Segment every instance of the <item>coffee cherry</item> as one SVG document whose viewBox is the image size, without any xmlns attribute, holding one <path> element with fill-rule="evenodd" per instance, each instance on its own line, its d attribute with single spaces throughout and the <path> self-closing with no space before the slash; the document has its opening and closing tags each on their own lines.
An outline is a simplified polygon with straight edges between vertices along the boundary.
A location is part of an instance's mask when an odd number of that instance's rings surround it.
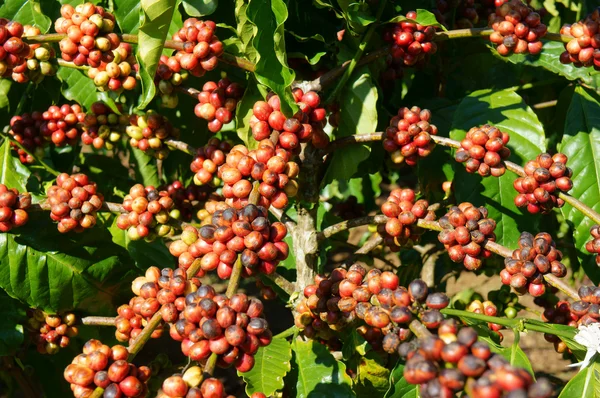
<svg viewBox="0 0 600 398">
<path fill-rule="evenodd" d="M 96 102 L 91 105 L 90 112 L 85 117 L 83 121 L 83 132 L 81 136 L 82 142 L 87 145 L 92 145 L 94 149 L 98 150 L 104 148 L 111 150 L 114 146 L 121 138 L 125 128 L 129 123 L 128 117 L 124 115 L 119 115 L 113 112 L 107 105 L 102 102 Z"/>
<path fill-rule="evenodd" d="M 500 55 L 507 56 L 513 52 L 518 54 L 527 53 L 534 55 L 539 54 L 542 49 L 542 44 L 540 38 L 544 37 L 547 32 L 547 26 L 540 22 L 540 15 L 527 5 L 519 1 L 512 1 L 496 3 L 497 7 L 495 12 L 488 16 L 488 26 L 494 29 L 495 33 L 490 36 L 490 40 L 493 44 L 497 44 L 497 50 Z"/>
<path fill-rule="evenodd" d="M 429 110 L 416 107 L 409 108 L 400 108 L 397 115 L 392 118 L 383 138 L 383 145 L 385 150 L 392 153 L 392 162 L 397 163 L 407 162 L 405 163 L 413 167 L 419 158 L 428 156 L 434 148 L 435 144 L 431 139 L 431 135 L 437 135 L 437 127 L 429 122 L 432 113 Z"/>
<path fill-rule="evenodd" d="M 502 132 L 498 129 L 489 125 L 485 125 L 478 128 L 474 127 L 469 130 L 466 136 L 461 143 L 462 148 L 457 151 L 455 155 L 455 160 L 465 164 L 467 172 L 472 173 L 477 172 L 484 177 L 490 175 L 497 177 L 503 175 L 506 169 L 504 162 L 510 155 L 510 150 L 505 146 L 509 139 L 508 134 Z"/>
<path fill-rule="evenodd" d="M 560 59 L 561 63 L 566 64 L 572 63 L 576 67 L 592 67 L 597 70 L 600 68 L 600 61 L 596 59 L 596 55 L 597 51 L 600 47 L 600 42 L 597 37 L 598 27 L 600 20 L 597 8 L 585 18 L 571 25 L 565 25 L 561 28 L 560 33 L 566 35 L 570 35 L 574 37 L 567 43 L 565 43 L 565 52 L 561 54 Z"/>
<path fill-rule="evenodd" d="M 215 134 L 221 129 L 222 125 L 230 123 L 233 119 L 237 103 L 243 94 L 243 90 L 241 86 L 236 83 L 232 83 L 226 78 L 216 83 L 210 81 L 204 84 L 203 89 L 198 96 L 198 103 L 194 110 L 196 116 L 209 121 L 209 130 Z M 268 136 L 260 139 L 268 138 Z"/>
<path fill-rule="evenodd" d="M 212 21 L 200 21 L 195 18 L 188 18 L 180 29 L 172 37 L 173 40 L 185 43 L 184 49 L 177 52 L 168 62 L 170 69 L 179 72 L 182 68 L 197 77 L 203 76 L 206 72 L 215 69 L 218 63 L 218 58 L 223 52 L 223 45 L 214 33 L 216 29 L 216 24 Z"/>
<path fill-rule="evenodd" d="M 25 225 L 28 221 L 29 217 L 26 211 L 31 206 L 31 196 L 27 192 L 20 194 L 18 190 L 14 188 L 10 189 L 4 184 L 0 184 L 0 232 L 8 232 L 13 228 Z"/>
</svg>

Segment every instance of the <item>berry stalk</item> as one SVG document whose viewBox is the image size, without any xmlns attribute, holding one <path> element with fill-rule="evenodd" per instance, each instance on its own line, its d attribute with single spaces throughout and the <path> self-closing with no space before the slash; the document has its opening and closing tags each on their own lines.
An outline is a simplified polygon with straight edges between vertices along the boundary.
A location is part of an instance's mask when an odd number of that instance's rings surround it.
<svg viewBox="0 0 600 398">
<path fill-rule="evenodd" d="M 84 325 L 103 326 L 114 326 L 115 324 L 115 317 L 90 316 L 81 319 L 81 323 Z"/>
</svg>

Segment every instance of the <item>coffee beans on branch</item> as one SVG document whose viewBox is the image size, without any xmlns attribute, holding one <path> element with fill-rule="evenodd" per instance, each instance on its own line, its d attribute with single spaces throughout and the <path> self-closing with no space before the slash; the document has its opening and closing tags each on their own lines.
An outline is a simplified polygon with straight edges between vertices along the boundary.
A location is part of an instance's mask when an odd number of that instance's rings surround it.
<svg viewBox="0 0 600 398">
<path fill-rule="evenodd" d="M 394 24 L 393 27 L 384 34 L 384 40 L 388 42 L 392 43 L 390 51 L 393 60 L 401 60 L 405 66 L 413 66 L 424 61 L 428 55 L 434 54 L 437 50 L 437 45 L 432 40 L 436 29 L 432 26 L 426 26 L 410 21 L 417 19 L 417 12 L 411 11 L 406 14 L 407 20 Z"/>
<path fill-rule="evenodd" d="M 169 153 L 169 149 L 162 142 L 168 138 L 179 138 L 179 129 L 173 127 L 166 117 L 165 117 L 151 110 L 141 115 L 132 114 L 129 119 L 130 124 L 125 130 L 130 139 L 131 146 L 149 154 L 154 156 L 159 159 L 163 159 L 167 157 Z"/>
<path fill-rule="evenodd" d="M 104 147 L 109 150 L 113 149 L 115 144 L 119 141 L 126 126 L 129 125 L 129 116 L 124 114 L 119 115 L 113 112 L 107 105 L 102 102 L 96 102 L 91 105 L 90 111 L 85 117 L 83 124 L 83 132 L 81 138 L 83 143 L 87 145 L 91 145 L 96 149 L 100 149 Z"/>
<path fill-rule="evenodd" d="M 96 224 L 96 212 L 102 207 L 103 199 L 103 195 L 97 192 L 97 186 L 95 182 L 90 181 L 86 175 L 81 173 L 70 175 L 63 173 L 56 178 L 56 185 L 52 185 L 47 192 L 48 202 L 51 206 L 51 219 L 58 222 L 58 232 L 65 233 L 73 230 L 76 232 L 81 232 L 92 227 Z"/>
<path fill-rule="evenodd" d="M 29 218 L 27 211 L 31 204 L 31 195 L 27 192 L 21 193 L 15 188 L 8 188 L 5 184 L 0 184 L 0 232 L 7 232 L 14 228 L 16 228 L 24 225 L 28 222 Z"/>
<path fill-rule="evenodd" d="M 167 378 L 163 383 L 161 388 L 158 392 L 157 398 L 176 398 L 180 397 L 193 398 L 225 398 L 225 391 L 222 382 L 215 378 L 209 378 L 203 379 L 202 374 L 202 369 L 197 366 L 192 366 L 186 370 L 183 374 L 176 374 Z M 228 396 L 228 398 L 233 398 L 233 396 Z"/>
<path fill-rule="evenodd" d="M 214 69 L 218 64 L 218 58 L 223 52 L 223 44 L 214 33 L 216 29 L 216 24 L 212 21 L 201 21 L 195 18 L 189 18 L 184 21 L 182 28 L 171 37 L 176 41 L 184 42 L 184 50 L 178 51 L 174 56 L 169 58 L 167 64 L 172 71 L 178 72 L 182 69 L 189 71 L 193 75 L 199 77 L 203 76 L 206 72 Z"/>
<path fill-rule="evenodd" d="M 238 100 L 243 96 L 243 89 L 239 84 L 230 82 L 226 77 L 217 82 L 209 81 L 204 84 L 202 90 L 198 96 L 198 103 L 194 110 L 196 116 L 208 121 L 208 128 L 211 132 L 215 133 L 219 132 L 224 124 L 230 123 L 233 119 Z"/>
<path fill-rule="evenodd" d="M 560 59 L 560 63 L 567 64 L 573 63 L 574 67 L 592 67 L 596 70 L 600 70 L 600 7 L 598 7 L 584 19 L 571 25 L 564 25 L 559 32 L 564 35 L 569 35 L 574 37 L 565 46 L 566 51 L 561 54 Z"/>
<path fill-rule="evenodd" d="M 431 135 L 437 135 L 438 130 L 436 126 L 430 123 L 431 115 L 431 111 L 414 106 L 410 109 L 405 107 L 399 109 L 398 114 L 390 120 L 390 125 L 386 130 L 383 139 L 383 146 L 386 151 L 391 153 L 391 158 L 394 163 L 399 163 L 406 162 L 407 165 L 412 166 L 416 165 L 418 159 L 429 155 L 435 146 L 435 144 L 431 138 Z"/>
<path fill-rule="evenodd" d="M 504 162 L 510 156 L 511 152 L 506 146 L 509 140 L 509 135 L 500 131 L 498 128 L 488 125 L 484 125 L 480 127 L 473 127 L 467 132 L 466 136 L 461 142 L 461 148 L 456 151 L 455 160 L 465 164 L 467 172 L 472 173 L 476 172 L 483 177 L 491 175 L 495 177 L 499 177 L 505 173 L 506 169 Z"/>
<path fill-rule="evenodd" d="M 43 354 L 56 354 L 60 348 L 64 348 L 69 345 L 70 339 L 78 335 L 77 318 L 73 313 L 66 313 L 61 315 L 57 314 L 49 314 L 37 309 L 32 311 L 28 324 L 34 331 L 33 340 L 37 347 L 37 351 Z"/>
<path fill-rule="evenodd" d="M 547 26 L 541 22 L 541 16 L 530 7 L 519 0 L 510 0 L 497 7 L 495 13 L 490 15 L 488 19 L 488 26 L 495 30 L 490 36 L 490 41 L 497 45 L 497 50 L 500 55 L 507 56 L 514 52 L 517 54 L 530 54 L 535 55 L 540 53 L 542 49 L 542 43 L 540 40 L 547 32 Z"/>
</svg>

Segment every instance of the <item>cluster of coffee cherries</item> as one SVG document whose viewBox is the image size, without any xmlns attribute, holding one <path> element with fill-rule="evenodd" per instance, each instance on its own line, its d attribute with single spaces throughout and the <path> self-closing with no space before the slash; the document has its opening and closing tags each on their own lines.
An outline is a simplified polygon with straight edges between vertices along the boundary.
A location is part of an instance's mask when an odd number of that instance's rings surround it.
<svg viewBox="0 0 600 398">
<path fill-rule="evenodd" d="M 94 83 L 100 91 L 115 91 L 119 92 L 123 89 L 128 90 L 132 90 L 137 86 L 137 81 L 134 75 L 138 67 L 134 58 L 132 45 L 128 43 L 120 42 L 118 37 L 112 35 L 111 40 L 111 49 L 114 50 L 103 57 L 107 60 L 102 61 L 99 67 L 92 67 L 87 72 L 88 77 L 92 78 Z M 112 48 L 116 45 L 115 49 Z"/>
<path fill-rule="evenodd" d="M 170 197 L 168 191 L 158 191 L 152 186 L 145 187 L 141 184 L 136 184 L 130 190 L 123 200 L 123 208 L 128 212 L 120 214 L 117 220 L 117 227 L 123 230 L 127 230 L 128 239 L 135 240 L 144 239 L 148 241 L 152 241 L 157 237 L 163 237 L 172 232 L 172 227 L 168 222 L 173 218 L 179 214 L 174 207 L 174 201 Z"/>
<path fill-rule="evenodd" d="M 134 340 L 141 332 L 146 323 L 155 313 L 160 312 L 163 321 L 168 323 L 177 321 L 180 312 L 184 310 L 185 304 L 185 295 L 196 290 L 201 284 L 197 277 L 187 278 L 186 272 L 181 269 L 174 270 L 167 268 L 160 270 L 156 267 L 151 267 L 146 270 L 145 275 L 137 278 L 132 283 L 132 290 L 135 296 L 126 304 L 119 307 L 117 311 L 118 315 L 115 321 L 116 331 L 115 335 L 118 341 L 125 342 Z M 163 330 L 158 327 L 152 334 L 153 339 L 162 336 Z"/>
<path fill-rule="evenodd" d="M 536 383 L 525 369 L 514 367 L 501 354 L 493 354 L 487 343 L 478 340 L 477 332 L 473 328 L 464 327 L 459 330 L 421 339 L 416 342 L 404 343 L 399 349 L 400 355 L 407 359 L 403 373 L 407 383 L 420 385 L 420 395 L 425 398 L 444 397 L 451 397 L 467 388 L 470 396 L 475 398 L 520 396 L 527 397 L 550 398 L 554 392 L 552 386 L 547 379 L 539 379 Z"/>
<path fill-rule="evenodd" d="M 219 167 L 225 163 L 227 154 L 228 154 L 232 147 L 231 143 L 226 140 L 222 141 L 214 137 L 209 140 L 207 144 L 197 149 L 195 156 L 190 166 L 191 171 L 195 173 L 194 182 L 197 185 L 204 185 L 209 184 L 215 186 L 221 185 L 221 180 L 215 177 L 215 176 Z"/>
<path fill-rule="evenodd" d="M 55 57 L 55 52 L 52 46 L 48 43 L 43 43 L 41 44 L 29 44 L 30 52 L 26 63 L 27 69 L 24 73 L 24 77 L 19 76 L 15 81 L 23 80 L 27 81 L 28 80 L 37 84 L 41 82 L 45 76 L 53 76 L 56 72 L 56 67 L 49 60 Z M 24 30 L 23 37 L 40 35 L 41 33 L 39 28 L 29 25 L 25 25 Z"/>
<path fill-rule="evenodd" d="M 435 144 L 430 135 L 437 135 L 438 130 L 436 126 L 430 123 L 431 115 L 431 111 L 414 106 L 410 109 L 406 107 L 400 108 L 397 115 L 390 120 L 390 126 L 386 129 L 383 141 L 383 146 L 386 151 L 391 153 L 391 158 L 394 163 L 400 163 L 404 162 L 408 165 L 412 166 L 416 165 L 418 159 L 429 155 L 435 146 Z"/>
<path fill-rule="evenodd" d="M 429 205 L 426 200 L 422 199 L 415 201 L 416 197 L 415 192 L 411 189 L 395 189 L 390 192 L 390 195 L 385 203 L 381 207 L 382 213 L 390 219 L 386 222 L 378 227 L 379 233 L 384 237 L 384 241 L 393 251 L 397 251 L 410 241 L 418 241 L 421 232 L 416 226 L 417 220 L 422 219 L 432 220 L 436 217 L 434 213 L 427 210 Z"/>
<path fill-rule="evenodd" d="M 66 173 L 61 173 L 56 180 L 56 185 L 52 185 L 48 190 L 47 195 L 47 201 L 51 206 L 51 211 L 50 215 L 51 219 L 58 222 L 57 228 L 60 233 L 65 233 L 70 231 L 81 232 L 85 229 L 92 228 L 96 223 L 96 212 L 102 207 L 103 199 L 103 195 L 97 192 L 97 187 L 96 183 L 89 180 L 88 176 L 81 173 L 70 175 Z"/>
<path fill-rule="evenodd" d="M 312 142 L 314 146 L 320 148 L 328 143 L 328 137 L 322 128 L 326 122 L 326 113 L 325 108 L 320 107 L 320 95 L 313 91 L 305 93 L 297 87 L 292 92 L 295 101 L 300 109 L 292 118 L 287 118 L 281 111 L 280 97 L 272 93 L 268 94 L 267 101 L 257 101 L 253 107 L 253 114 L 249 123 L 255 140 L 260 141 L 270 138 L 273 131 L 279 132 L 277 146 L 291 152 L 297 153 L 300 149 L 300 143 L 307 142 Z"/>
<path fill-rule="evenodd" d="M 70 383 L 75 398 L 86 398 L 91 396 L 97 387 L 104 389 L 102 397 L 106 398 L 123 397 L 144 397 L 148 393 L 147 382 L 152 374 L 148 366 L 138 366 L 127 362 L 128 352 L 126 347 L 117 344 L 111 348 L 97 340 L 92 339 L 86 342 L 83 348 L 83 353 L 75 357 L 70 365 L 65 368 L 64 375 L 65 380 Z"/>
<path fill-rule="evenodd" d="M 196 208 L 203 203 L 208 200 L 212 190 L 210 187 L 199 187 L 192 185 L 185 187 L 181 181 L 177 180 L 163 188 L 168 192 L 169 196 L 174 202 L 174 206 L 181 214 L 181 219 L 185 221 L 189 221 L 193 218 Z"/>
<path fill-rule="evenodd" d="M 584 19 L 571 25 L 564 25 L 559 32 L 564 35 L 569 35 L 574 37 L 565 46 L 566 51 L 561 54 L 560 59 L 560 63 L 567 64 L 573 63 L 574 67 L 594 67 L 595 70 L 600 70 L 600 36 L 598 35 L 600 26 L 600 7 L 598 7 Z"/>
<path fill-rule="evenodd" d="M 494 230 L 496 226 L 496 222 L 491 218 L 487 218 L 488 212 L 485 207 L 475 207 L 471 203 L 465 202 L 456 207 L 454 205 L 447 214 L 440 218 L 439 222 L 443 230 L 438 234 L 438 239 L 444 246 L 447 250 L 451 260 L 456 263 L 463 262 L 465 268 L 471 271 L 478 270 L 482 265 L 482 258 L 487 258 L 491 256 L 491 252 L 483 247 L 486 241 L 495 241 L 495 237 Z"/>
<path fill-rule="evenodd" d="M 540 233 L 534 236 L 530 233 L 524 231 L 519 238 L 519 248 L 514 251 L 512 256 L 505 259 L 505 268 L 501 271 L 500 276 L 503 284 L 512 286 L 518 294 L 523 294 L 528 291 L 532 296 L 538 297 L 545 293 L 546 287 L 543 275 L 550 274 L 560 278 L 565 276 L 567 271 L 565 265 L 560 262 L 562 258 L 562 253 L 556 249 L 556 245 L 549 233 Z"/>
<path fill-rule="evenodd" d="M 182 397 L 189 398 L 225 398 L 226 396 L 224 387 L 222 382 L 215 378 L 209 378 L 203 379 L 202 374 L 202 369 L 197 366 L 192 366 L 186 370 L 183 374 L 176 374 L 165 379 L 155 398 L 178 398 Z"/>
<path fill-rule="evenodd" d="M 60 147 L 69 144 L 75 144 L 81 133 L 81 129 L 78 124 L 83 122 L 85 118 L 85 114 L 82 110 L 80 105 L 76 104 L 71 105 L 65 104 L 59 107 L 55 105 L 49 107 L 48 110 L 42 113 L 43 122 L 40 127 L 40 132 L 46 139 L 50 139 L 55 145 Z"/>
<path fill-rule="evenodd" d="M 174 41 L 184 42 L 183 50 L 178 51 L 167 64 L 172 71 L 177 72 L 182 69 L 186 70 L 193 75 L 198 77 L 203 76 L 206 72 L 215 69 L 218 63 L 218 58 L 223 52 L 223 44 L 214 33 L 216 29 L 216 24 L 212 21 L 200 21 L 195 18 L 190 18 L 185 20 L 181 29 L 172 36 Z"/>
<path fill-rule="evenodd" d="M 540 39 L 547 33 L 547 26 L 541 22 L 541 15 L 520 0 L 511 0 L 496 8 L 495 13 L 491 14 L 488 19 L 488 26 L 495 30 L 490 36 L 490 41 L 497 45 L 497 52 L 503 56 L 507 56 L 514 52 L 517 54 L 530 54 L 535 55 L 540 53 L 542 49 L 542 43 Z"/>
<path fill-rule="evenodd" d="M 272 339 L 272 334 L 268 327 L 268 323 L 263 317 L 263 304 L 259 299 L 249 298 L 244 294 L 238 293 L 229 298 L 224 295 L 218 295 L 211 285 L 203 285 L 194 292 L 187 295 L 185 299 L 185 309 L 181 312 L 177 321 L 172 324 L 170 334 L 173 339 L 181 341 L 182 353 L 194 361 L 206 361 L 212 353 L 219 355 L 217 365 L 224 368 L 234 365 L 239 372 L 247 372 L 254 367 L 254 357 L 259 347 L 269 345 Z"/>
<path fill-rule="evenodd" d="M 398 276 L 388 271 L 383 272 L 373 269 L 368 272 L 359 264 L 354 264 L 349 269 L 337 268 L 327 277 L 320 275 L 315 276 L 315 284 L 307 286 L 304 290 L 304 299 L 298 303 L 296 309 L 297 315 L 295 321 L 296 325 L 303 330 L 306 337 L 330 340 L 335 337 L 335 333 L 360 319 L 361 323 L 357 330 L 376 350 L 383 350 L 390 353 L 395 352 L 401 342 L 406 340 L 412 336 L 409 326 L 410 322 L 418 316 L 426 327 L 433 329 L 438 328 L 444 319 L 439 310 L 449 305 L 449 298 L 443 293 L 429 293 L 426 284 L 420 280 L 412 281 L 407 288 L 400 286 Z"/>
<path fill-rule="evenodd" d="M 209 81 L 204 84 L 202 90 L 198 95 L 198 103 L 195 107 L 194 112 L 197 117 L 208 121 L 208 130 L 214 133 L 219 132 L 224 124 L 228 124 L 233 120 L 234 114 L 237 104 L 243 93 L 243 88 L 237 83 L 229 81 L 226 77 L 216 83 L 213 81 Z"/>
<path fill-rule="evenodd" d="M 35 308 L 30 315 L 28 323 L 29 327 L 33 329 L 34 335 L 33 339 L 38 351 L 43 354 L 56 354 L 60 348 L 68 347 L 70 339 L 78 335 L 78 329 L 76 325 L 77 319 L 73 313 L 66 313 L 62 315 L 54 314 L 48 314 Z"/>
<path fill-rule="evenodd" d="M 124 114 L 120 115 L 112 111 L 109 106 L 102 102 L 94 102 L 90 109 L 90 113 L 86 114 L 83 124 L 84 125 L 81 137 L 82 142 L 87 145 L 91 145 L 96 149 L 100 149 L 105 148 L 109 150 L 113 149 L 116 142 L 120 140 L 125 126 L 129 125 L 129 116 Z"/>
<path fill-rule="evenodd" d="M 407 20 L 394 24 L 393 27 L 384 33 L 384 40 L 388 42 L 392 43 L 390 51 L 393 60 L 401 60 L 404 65 L 409 66 L 413 66 L 425 60 L 427 56 L 434 54 L 437 50 L 437 45 L 432 40 L 435 33 L 435 27 L 431 26 L 424 26 L 415 22 L 408 21 L 417 19 L 417 12 L 411 11 L 406 14 Z"/>
<path fill-rule="evenodd" d="M 511 153 L 510 149 L 506 147 L 510 137 L 507 133 L 502 132 L 497 128 L 486 124 L 480 127 L 473 127 L 467 132 L 466 136 L 461 142 L 461 148 L 456 151 L 455 158 L 456 161 L 465 164 L 467 172 L 472 173 L 476 172 L 483 177 L 491 175 L 495 177 L 500 177 L 505 173 L 506 169 L 504 161 L 509 157 Z"/>
<path fill-rule="evenodd" d="M 19 115 L 13 116 L 10 121 L 10 127 L 9 134 L 28 151 L 33 153 L 34 155 L 43 156 L 43 148 L 44 140 L 40 133 L 40 128 L 44 121 L 41 112 L 35 112 L 30 113 L 32 114 L 26 113 Z M 15 144 L 11 142 L 11 147 L 16 151 L 22 164 L 30 164 L 35 162 L 34 157 L 29 155 Z"/>
<path fill-rule="evenodd" d="M 142 115 L 132 114 L 129 119 L 129 125 L 125 130 L 130 139 L 130 145 L 159 159 L 163 159 L 167 157 L 169 153 L 169 149 L 162 142 L 168 138 L 178 138 L 179 134 L 179 130 L 170 123 L 167 118 L 154 111 L 150 110 Z"/>
<path fill-rule="evenodd" d="M 28 221 L 29 217 L 27 211 L 31 204 L 31 196 L 28 192 L 21 193 L 15 188 L 8 188 L 5 184 L 0 184 L 0 232 L 7 232 L 14 228 L 15 228 L 25 225 Z"/>
<path fill-rule="evenodd" d="M 546 152 L 537 156 L 535 160 L 528 161 L 524 168 L 526 176 L 517 178 L 512 184 L 519 194 L 515 197 L 514 202 L 517 207 L 526 207 L 529 212 L 533 214 L 541 212 L 545 214 L 549 212 L 555 207 L 563 207 L 564 201 L 557 196 L 559 192 L 567 192 L 574 186 L 571 178 L 573 171 L 565 165 L 568 159 L 566 155 L 559 153 L 552 156 Z"/>
<path fill-rule="evenodd" d="M 185 70 L 182 70 L 181 65 L 175 56 L 168 57 L 165 55 L 161 55 L 159 63 L 154 81 L 160 92 L 161 96 L 161 106 L 163 107 L 172 109 L 177 107 L 178 103 L 178 97 L 175 92 L 175 87 L 180 86 L 189 76 L 189 72 Z"/>
<path fill-rule="evenodd" d="M 593 239 L 585 244 L 586 250 L 590 253 L 596 253 L 596 264 L 600 265 L 600 225 L 594 225 L 590 230 Z"/>
<path fill-rule="evenodd" d="M 436 10 L 433 11 L 438 21 L 448 27 L 447 21 L 452 21 L 455 17 L 454 28 L 472 28 L 477 25 L 480 21 L 487 21 L 488 16 L 494 12 L 496 5 L 494 0 L 460 0 L 458 1 L 436 0 Z"/>
<path fill-rule="evenodd" d="M 272 206 L 278 209 L 284 209 L 288 203 L 288 198 L 297 195 L 298 185 L 296 178 L 299 172 L 298 164 L 290 160 L 290 153 L 281 148 L 277 149 L 271 140 L 265 139 L 259 142 L 258 149 L 250 150 L 245 145 L 235 145 L 226 156 L 226 163 L 217 169 L 217 174 L 224 184 L 222 191 L 227 203 L 236 208 L 240 208 L 246 205 L 253 186 L 252 181 L 260 182 L 258 189 L 260 195 L 258 204 L 267 207 Z"/>
<path fill-rule="evenodd" d="M 27 73 L 27 67 L 26 58 L 31 57 L 31 49 L 29 45 L 22 40 L 24 29 L 23 25 L 15 21 L 10 21 L 4 18 L 0 18 L 0 45 L 3 49 L 0 49 L 0 77 L 5 77 L 12 76 L 13 80 L 19 83 L 24 83 L 28 81 Z"/>
<path fill-rule="evenodd" d="M 169 248 L 172 255 L 178 258 L 179 267 L 187 270 L 197 258 L 201 258 L 201 267 L 203 271 L 207 272 L 216 270 L 218 275 L 221 279 L 229 279 L 239 255 L 243 268 L 242 276 L 251 276 L 259 272 L 269 274 L 273 273 L 278 263 L 286 259 L 289 251 L 287 243 L 283 241 L 287 233 L 285 225 L 280 222 L 270 223 L 268 219 L 268 213 L 265 207 L 249 204 L 238 210 L 231 208 L 215 211 L 212 217 L 212 223 L 204 225 L 198 230 L 192 227 L 185 227 L 180 240 L 172 242 Z"/>
</svg>

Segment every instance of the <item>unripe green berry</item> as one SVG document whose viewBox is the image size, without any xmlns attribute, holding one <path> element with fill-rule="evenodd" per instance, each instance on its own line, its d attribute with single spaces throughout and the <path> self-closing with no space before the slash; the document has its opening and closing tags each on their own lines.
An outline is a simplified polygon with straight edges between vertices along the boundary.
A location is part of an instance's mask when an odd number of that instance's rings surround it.
<svg viewBox="0 0 600 398">
<path fill-rule="evenodd" d="M 45 47 L 42 46 L 37 48 L 34 51 L 34 55 L 37 60 L 42 61 L 47 61 L 50 59 L 51 55 L 50 51 Z"/>
<path fill-rule="evenodd" d="M 99 87 L 105 86 L 108 82 L 110 78 L 109 77 L 107 72 L 103 71 L 99 72 L 98 73 L 94 79 L 94 84 Z"/>
</svg>

